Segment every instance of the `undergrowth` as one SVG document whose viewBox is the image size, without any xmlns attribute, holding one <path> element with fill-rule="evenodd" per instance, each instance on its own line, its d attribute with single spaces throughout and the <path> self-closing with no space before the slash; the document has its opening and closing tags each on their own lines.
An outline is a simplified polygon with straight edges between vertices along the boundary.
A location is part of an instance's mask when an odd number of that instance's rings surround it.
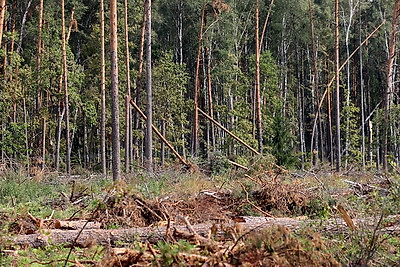
<svg viewBox="0 0 400 267">
<path fill-rule="evenodd" d="M 111 216 L 103 227 L 109 229 L 115 229 L 123 226 L 136 227 L 134 218 L 144 226 L 165 219 L 169 209 L 169 216 L 183 215 L 191 217 L 191 222 L 203 222 L 205 214 L 210 213 L 212 218 L 223 216 L 225 212 L 234 216 L 239 215 L 263 216 L 267 213 L 282 217 L 294 217 L 301 216 L 314 221 L 314 230 L 323 234 L 317 237 L 312 232 L 291 233 L 290 237 L 280 228 L 281 235 L 275 242 L 271 233 L 249 239 L 247 245 L 229 263 L 237 264 L 241 260 L 255 260 L 269 253 L 285 254 L 288 243 L 301 248 L 305 260 L 314 260 L 316 255 L 328 262 L 332 260 L 331 255 L 342 264 L 350 266 L 362 265 L 381 266 L 392 266 L 400 261 L 400 237 L 380 230 L 390 224 L 390 215 L 398 215 L 400 211 L 400 179 L 395 176 L 389 177 L 372 174 L 362 176 L 350 174 L 346 175 L 301 173 L 293 174 L 274 169 L 274 165 L 270 161 L 257 158 L 249 163 L 252 167 L 251 171 L 237 170 L 228 170 L 225 165 L 225 159 L 217 159 L 208 176 L 203 173 L 191 173 L 173 169 L 159 170 L 150 175 L 142 170 L 126 176 L 122 182 L 115 184 L 110 180 L 85 174 L 77 179 L 67 179 L 49 175 L 39 179 L 27 176 L 22 173 L 9 172 L 0 176 L 0 233 L 4 236 L 10 234 L 18 221 L 29 213 L 35 217 L 64 219 L 74 217 L 97 218 L 94 214 L 103 219 L 105 212 Z M 41 266 L 42 263 L 51 262 L 50 266 L 59 266 L 59 260 L 65 258 L 67 250 L 61 247 L 54 246 L 42 249 L 18 250 L 18 256 L 0 253 L 0 266 Z M 180 253 L 198 253 L 198 247 L 182 241 L 177 244 L 165 242 L 154 246 L 158 261 L 168 266 L 171 262 L 178 265 L 186 260 Z M 337 211 L 338 204 L 343 206 L 346 212 L 352 219 L 371 218 L 372 225 L 361 225 L 355 230 L 348 229 L 342 233 L 330 232 L 321 228 L 324 222 L 344 216 Z M 97 247 L 89 249 L 75 249 L 70 260 L 101 261 L 106 253 L 103 247 Z M 283 264 L 284 260 L 271 263 Z M 352 180 L 357 186 L 345 181 Z M 255 206 L 265 212 L 261 213 Z M 77 205 L 71 203 L 79 201 Z M 323 242 L 324 246 L 317 242 Z"/>
</svg>

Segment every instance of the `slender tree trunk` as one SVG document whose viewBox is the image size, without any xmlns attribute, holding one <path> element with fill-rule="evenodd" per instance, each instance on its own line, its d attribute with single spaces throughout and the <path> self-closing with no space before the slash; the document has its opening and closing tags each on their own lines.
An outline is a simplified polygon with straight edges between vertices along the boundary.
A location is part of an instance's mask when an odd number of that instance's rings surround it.
<svg viewBox="0 0 400 267">
<path fill-rule="evenodd" d="M 301 158 L 301 165 L 302 169 L 304 168 L 304 164 L 305 160 L 304 161 L 305 152 L 305 148 L 304 150 L 305 144 L 304 133 L 303 118 L 304 120 L 303 112 L 304 114 L 303 106 L 303 102 L 301 80 L 300 68 L 297 64 L 297 98 L 298 116 L 299 138 Z M 298 49 L 296 49 L 297 63 L 301 62 Z"/>
<path fill-rule="evenodd" d="M 256 58 L 255 63 L 255 96 L 256 112 L 257 134 L 258 146 L 258 150 L 261 154 L 263 150 L 262 124 L 261 102 L 260 77 L 260 56 L 259 33 L 259 0 L 256 0 L 255 13 L 255 50 L 256 48 L 255 55 Z"/>
<path fill-rule="evenodd" d="M 61 0 L 62 18 L 62 51 L 63 73 L 63 81 L 64 97 L 65 113 L 66 135 L 66 170 L 67 176 L 69 176 L 71 171 L 70 158 L 71 149 L 70 136 L 69 113 L 69 104 L 68 81 L 67 59 L 66 44 L 65 21 L 65 9 L 64 0 Z"/>
<path fill-rule="evenodd" d="M 208 105 L 209 109 L 209 113 L 211 117 L 214 117 L 213 96 L 212 89 L 211 66 L 211 56 L 212 52 L 211 51 L 211 47 L 206 49 L 207 57 L 207 75 L 208 101 L 209 99 Z M 214 152 L 216 151 L 215 132 L 215 128 L 214 124 L 211 123 L 210 128 L 210 135 L 211 143 L 213 151 Z"/>
<path fill-rule="evenodd" d="M 0 47 L 1 49 L 3 33 L 4 25 L 5 16 L 6 6 L 6 0 L 0 0 Z"/>
<path fill-rule="evenodd" d="M 124 27 L 125 33 L 125 52 L 126 74 L 126 94 L 127 94 L 125 119 L 126 119 L 125 140 L 125 171 L 128 173 L 130 170 L 130 157 L 132 145 L 132 130 L 131 109 L 129 101 L 131 97 L 130 66 L 129 42 L 128 21 L 128 0 L 124 0 L 124 19 L 125 29 Z"/>
<path fill-rule="evenodd" d="M 348 2 L 349 6 L 349 18 L 348 23 L 346 29 L 345 41 L 346 49 L 346 55 L 348 59 L 350 55 L 349 41 L 350 43 L 349 37 L 350 39 L 351 28 L 353 21 L 354 13 L 354 9 L 355 9 L 353 0 L 349 0 Z M 347 114 L 346 119 L 346 130 L 344 134 L 345 136 L 345 151 L 344 149 L 345 157 L 345 168 L 347 168 L 348 158 L 348 149 L 350 145 L 350 114 Z M 350 62 L 349 60 L 346 64 L 346 80 L 347 84 L 346 93 L 346 106 L 349 107 L 350 105 L 351 86 L 350 71 Z"/>
<path fill-rule="evenodd" d="M 38 31 L 37 50 L 37 60 L 36 65 L 37 79 L 38 86 L 37 93 L 37 101 L 36 99 L 37 107 L 37 112 L 40 113 L 40 108 L 41 110 L 42 106 L 43 93 L 41 89 L 41 54 L 43 45 L 42 42 L 43 17 L 43 0 L 40 0 L 39 7 Z M 42 142 L 41 140 L 42 148 L 42 165 L 41 167 L 43 171 L 45 164 L 46 142 L 46 124 L 47 124 L 45 115 L 44 117 L 43 115 L 42 122 Z"/>
<path fill-rule="evenodd" d="M 152 11 L 151 7 L 152 3 L 152 0 L 147 0 L 147 6 L 146 11 L 147 15 L 146 26 L 146 97 L 147 101 L 146 108 L 146 114 L 147 118 L 146 123 L 145 148 L 144 155 L 145 165 L 148 171 L 151 172 L 153 171 L 153 159 L 152 150 L 153 146 L 152 129 L 152 56 L 151 45 L 152 37 L 151 33 L 152 29 L 151 13 Z"/>
<path fill-rule="evenodd" d="M 56 171 L 59 171 L 60 153 L 60 146 L 62 127 L 62 121 L 64 117 L 65 111 L 65 106 L 64 106 L 61 111 L 61 105 L 59 105 L 59 113 L 57 129 L 57 133 L 56 148 L 56 153 L 55 157 L 56 165 Z"/>
<path fill-rule="evenodd" d="M 146 23 L 146 16 L 147 0 L 144 0 L 143 14 L 141 32 L 141 36 L 139 56 L 138 62 L 139 64 L 136 84 L 137 84 L 135 97 L 135 101 L 136 103 L 140 103 L 141 93 L 143 89 L 143 65 L 144 51 Z M 138 148 L 140 147 L 138 138 L 136 134 L 135 137 L 133 141 L 134 150 L 134 154 L 139 160 L 139 154 L 141 155 L 144 153 L 140 153 L 141 149 Z M 139 115 L 137 111 L 135 109 L 134 116 L 134 129 L 137 130 L 140 128 L 140 124 Z"/>
<path fill-rule="evenodd" d="M 341 145 L 340 116 L 340 78 L 339 74 L 340 70 L 339 71 L 340 66 L 339 57 L 339 0 L 335 0 L 335 78 L 336 84 L 335 88 L 336 98 L 336 125 L 336 171 L 340 173 L 341 163 Z"/>
<path fill-rule="evenodd" d="M 263 43 L 265 36 L 266 30 L 268 23 L 269 19 L 272 9 L 275 0 L 271 0 L 269 7 L 268 14 L 267 12 L 266 18 L 264 22 L 264 23 L 261 36 L 259 40 L 259 48 L 261 52 L 263 44 Z"/>
<path fill-rule="evenodd" d="M 111 87 L 112 121 L 112 163 L 113 181 L 120 181 L 120 128 L 119 115 L 119 111 L 118 72 L 118 54 L 117 25 L 117 0 L 110 0 L 110 43 L 111 65 Z"/>
<path fill-rule="evenodd" d="M 316 97 L 315 100 L 315 108 L 317 111 L 318 120 L 317 125 L 321 125 L 319 117 L 320 110 L 319 101 L 320 103 L 319 92 L 319 75 L 318 70 L 317 53 L 317 49 L 315 39 L 314 29 L 313 14 L 312 4 L 311 0 L 309 0 L 309 18 L 311 33 L 312 48 L 313 60 L 313 64 L 314 84 L 314 88 Z M 315 142 L 315 147 L 318 147 L 318 137 L 319 133 L 318 129 L 313 129 L 313 133 L 311 137 L 311 151 L 313 159 L 312 160 L 314 166 L 318 159 L 318 153 L 314 153 L 314 140 Z M 315 134 L 315 139 L 314 136 L 314 132 Z M 320 129 L 322 128 L 321 126 Z M 321 144 L 322 146 L 322 141 Z"/>
<path fill-rule="evenodd" d="M 85 112 L 83 112 L 83 164 L 84 168 L 88 168 L 89 161 L 88 142 L 88 136 L 87 125 L 87 121 Z"/>
<path fill-rule="evenodd" d="M 100 86 L 101 102 L 101 117 L 100 121 L 101 149 L 101 157 L 102 175 L 106 175 L 107 170 L 106 159 L 106 132 L 105 128 L 106 120 L 106 96 L 105 81 L 106 77 L 105 62 L 105 27 L 104 0 L 100 0 L 100 27 L 101 49 L 101 82 Z"/>
<path fill-rule="evenodd" d="M 400 13 L 400 0 L 397 0 L 395 4 L 392 21 L 392 29 L 389 42 L 389 56 L 387 66 L 386 89 L 384 95 L 384 122 L 383 151 L 382 160 L 383 168 L 384 172 L 388 172 L 388 145 L 389 125 L 390 123 L 389 118 L 390 114 L 389 113 L 392 95 L 393 94 L 394 68 L 394 61 L 396 54 L 396 38 L 398 27 L 398 20 Z"/>
<path fill-rule="evenodd" d="M 25 33 L 25 28 L 27 17 L 31 4 L 32 4 L 32 0 L 28 0 L 30 1 L 28 3 L 26 9 L 22 18 L 20 32 L 20 36 L 17 49 L 17 54 L 20 54 L 20 52 L 22 48 L 22 44 Z"/>
<path fill-rule="evenodd" d="M 199 143 L 199 114 L 198 114 L 200 87 L 200 80 L 199 76 L 200 72 L 200 67 L 201 55 L 203 36 L 203 30 L 206 12 L 206 0 L 203 0 L 203 4 L 201 20 L 200 25 L 198 43 L 197 52 L 196 71 L 195 75 L 194 98 L 194 105 L 193 126 L 192 149 L 192 153 L 196 156 L 198 155 Z"/>
<path fill-rule="evenodd" d="M 360 84 L 361 104 L 360 102 L 361 108 L 361 119 L 362 125 L 361 129 L 362 141 L 361 149 L 362 159 L 362 167 L 364 171 L 366 166 L 366 161 L 365 152 L 366 154 L 365 145 L 365 109 L 364 111 L 365 105 L 364 94 L 363 63 L 363 48 L 361 47 L 362 39 L 362 14 L 361 3 L 359 6 L 359 37 L 360 49 L 359 53 L 360 75 Z"/>
<path fill-rule="evenodd" d="M 179 15 L 178 22 L 178 33 L 179 51 L 179 64 L 182 65 L 183 63 L 183 1 L 181 0 L 178 4 Z"/>
<path fill-rule="evenodd" d="M 28 133 L 28 126 L 27 122 L 28 114 L 26 104 L 26 100 L 24 96 L 23 101 L 23 105 L 24 119 L 24 123 L 25 141 L 26 158 L 27 166 L 26 164 L 26 169 L 29 170 L 30 168 L 30 163 L 29 150 Z"/>
<path fill-rule="evenodd" d="M 161 165 L 164 166 L 165 164 L 165 144 L 161 139 Z M 166 130 L 166 123 L 164 119 L 162 119 L 161 122 L 161 132 L 162 136 L 164 136 L 165 138 Z"/>
</svg>

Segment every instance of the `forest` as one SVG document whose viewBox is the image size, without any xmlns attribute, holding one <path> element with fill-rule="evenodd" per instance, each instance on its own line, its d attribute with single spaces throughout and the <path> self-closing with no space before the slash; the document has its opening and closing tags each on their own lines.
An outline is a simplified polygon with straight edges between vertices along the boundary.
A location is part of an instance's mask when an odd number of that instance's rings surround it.
<svg viewBox="0 0 400 267">
<path fill-rule="evenodd" d="M 56 266 L 63 259 L 66 266 L 125 266 L 117 264 L 196 265 L 213 266 L 219 263 L 234 266 L 244 262 L 260 266 L 301 266 L 305 264 L 331 266 L 389 266 L 400 263 L 399 215 L 400 183 L 400 111 L 398 58 L 400 21 L 400 0 L 109 0 L 0 0 L 0 214 L 4 247 L 0 245 L 0 265 L 26 266 L 28 258 L 32 264 Z M 29 238 L 43 230 L 56 231 L 66 222 L 84 222 L 76 237 L 67 241 L 53 232 L 49 234 L 55 243 L 71 243 L 70 249 L 45 245 L 59 258 L 49 260 L 45 249 L 41 258 L 32 256 L 37 252 L 27 250 L 24 260 L 16 256 L 17 245 L 28 244 L 32 247 L 46 247 Z M 106 247 L 101 239 L 111 228 L 120 231 L 152 226 L 167 221 L 165 238 L 152 243 L 150 230 L 133 234 L 141 236 L 132 246 L 131 239 L 115 237 L 111 252 L 99 247 Z M 208 237 L 201 225 L 220 215 L 236 226 L 236 217 L 250 216 L 240 230 L 212 229 Z M 77 240 L 92 232 L 97 233 L 96 246 L 85 246 Z M 268 228 L 258 236 L 248 236 L 271 219 L 276 219 L 277 228 Z M 296 247 L 302 251 L 302 256 L 295 256 L 288 252 Z M 259 254 L 250 253 L 257 242 L 261 242 Z M 305 228 L 311 228 L 324 237 L 307 234 Z M 84 229 L 93 222 L 102 224 L 100 228 Z M 347 243 L 353 246 L 340 256 Z M 128 242 L 131 246 L 120 246 L 118 242 Z M 331 232 L 334 217 L 339 219 Z M 177 227 L 171 235 L 173 220 Z M 278 251 L 280 256 L 276 258 L 271 251 Z M 263 217 L 263 224 L 253 223 Z"/>
</svg>

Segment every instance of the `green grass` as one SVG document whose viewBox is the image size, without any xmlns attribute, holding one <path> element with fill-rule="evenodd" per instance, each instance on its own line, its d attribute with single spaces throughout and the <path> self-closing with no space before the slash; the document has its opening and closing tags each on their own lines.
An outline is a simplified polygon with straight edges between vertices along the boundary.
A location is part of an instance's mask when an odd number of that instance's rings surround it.
<svg viewBox="0 0 400 267">
<path fill-rule="evenodd" d="M 61 180 L 58 178 L 53 176 L 45 177 L 42 181 L 38 181 L 30 177 L 27 177 L 22 174 L 14 173 L 10 172 L 0 177 L 0 211 L 13 211 L 20 214 L 25 214 L 29 211 L 32 215 L 43 218 L 49 216 L 54 209 L 54 218 L 66 218 L 73 214 L 79 207 L 68 205 L 61 194 L 63 192 L 70 196 L 72 188 L 72 184 Z M 75 182 L 75 191 L 88 187 L 85 193 L 100 193 L 103 188 L 111 182 L 103 179 L 94 179 L 89 182 Z"/>
</svg>

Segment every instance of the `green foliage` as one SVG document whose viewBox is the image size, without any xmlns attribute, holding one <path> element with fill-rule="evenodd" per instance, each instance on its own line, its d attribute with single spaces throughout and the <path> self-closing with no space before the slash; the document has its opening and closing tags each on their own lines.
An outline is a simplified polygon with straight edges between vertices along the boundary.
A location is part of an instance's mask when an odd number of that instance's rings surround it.
<svg viewBox="0 0 400 267">
<path fill-rule="evenodd" d="M 343 134 L 343 138 L 342 142 L 346 145 L 346 155 L 345 159 L 350 163 L 360 163 L 362 158 L 361 149 L 361 139 L 359 131 L 358 124 L 359 115 L 360 111 L 358 107 L 357 108 L 351 100 L 349 103 L 344 103 L 341 114 L 342 125 L 341 126 L 341 130 Z"/>
<path fill-rule="evenodd" d="M 0 266 L 14 266 L 18 267 L 29 266 L 37 267 L 44 266 L 63 266 L 65 262 L 61 259 L 66 259 L 69 253 L 70 248 L 64 247 L 60 245 L 53 245 L 43 248 L 29 248 L 25 250 L 18 250 L 18 256 L 7 256 L 1 252 L 0 257 Z M 99 246 L 95 246 L 90 248 L 80 248 L 76 247 L 68 260 L 73 261 L 82 261 L 86 260 L 95 261 L 99 261 L 102 259 L 105 252 L 104 248 Z M 65 266 L 72 266 L 71 263 Z"/>
<path fill-rule="evenodd" d="M 180 240 L 175 244 L 173 244 L 165 242 L 158 242 L 156 246 L 156 248 L 160 250 L 160 259 L 164 267 L 165 266 L 171 266 L 172 264 L 183 265 L 186 263 L 185 259 L 180 255 L 183 253 L 189 253 L 196 248 L 195 247 L 195 246 L 184 240 Z"/>
<path fill-rule="evenodd" d="M 231 168 L 231 164 L 230 164 L 228 159 L 219 152 L 218 152 L 210 154 L 209 160 L 210 166 L 210 167 L 212 175 L 219 175 L 224 174 Z"/>
<path fill-rule="evenodd" d="M 272 142 L 270 143 L 272 156 L 275 156 L 278 165 L 281 165 L 291 167 L 295 166 L 298 163 L 296 158 L 293 154 L 294 135 L 292 135 L 290 125 L 287 118 L 278 114 L 273 118 L 272 131 Z"/>
<path fill-rule="evenodd" d="M 5 128 L 1 130 L 2 139 L 0 139 L 0 149 L 6 153 L 8 157 L 15 156 L 16 159 L 22 160 L 26 160 L 26 153 L 28 152 L 25 143 L 26 136 L 25 131 L 28 126 L 26 124 L 10 123 Z"/>
</svg>

